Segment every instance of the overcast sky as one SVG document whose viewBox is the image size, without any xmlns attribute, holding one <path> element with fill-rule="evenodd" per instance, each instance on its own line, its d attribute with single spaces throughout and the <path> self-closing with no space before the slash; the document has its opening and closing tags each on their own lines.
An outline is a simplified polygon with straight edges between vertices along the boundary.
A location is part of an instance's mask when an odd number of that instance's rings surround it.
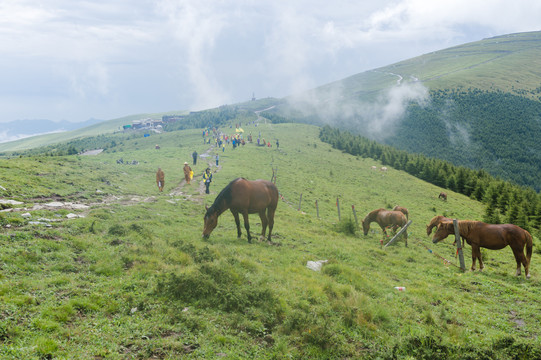
<svg viewBox="0 0 541 360">
<path fill-rule="evenodd" d="M 106 120 L 139 113 L 179 110 L 197 110 L 249 100 L 254 92 L 257 98 L 286 96 L 330 82 L 436 50 L 489 37 L 510 33 L 541 30 L 541 1 L 533 0 L 333 0 L 58 0 L 0 0 L 0 122 L 22 119 L 41 119 L 79 121 L 94 118 Z"/>
</svg>

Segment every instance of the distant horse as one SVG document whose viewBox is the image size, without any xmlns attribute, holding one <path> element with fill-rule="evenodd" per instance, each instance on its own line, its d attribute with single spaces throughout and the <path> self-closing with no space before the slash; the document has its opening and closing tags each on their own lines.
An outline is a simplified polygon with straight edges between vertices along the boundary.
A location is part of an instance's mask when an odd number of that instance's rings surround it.
<svg viewBox="0 0 541 360">
<path fill-rule="evenodd" d="M 529 232 L 513 224 L 488 224 L 478 221 L 463 220 L 458 222 L 460 236 L 466 239 L 467 243 L 472 246 L 472 263 L 471 270 L 475 270 L 475 263 L 478 258 L 481 271 L 484 267 L 481 257 L 480 247 L 494 250 L 502 249 L 509 245 L 511 248 L 515 257 L 517 265 L 516 276 L 521 275 L 521 264 L 524 266 L 526 278 L 530 278 L 529 268 L 532 252 L 533 240 Z M 432 241 L 436 243 L 444 239 L 450 234 L 454 234 L 454 227 L 453 222 L 444 221 L 440 223 L 436 232 L 433 237 Z M 528 255 L 524 255 L 524 246 Z"/>
<path fill-rule="evenodd" d="M 446 201 L 447 199 L 447 194 L 444 192 L 440 192 L 439 196 L 438 197 L 438 198 L 443 200 Z"/>
<path fill-rule="evenodd" d="M 380 227 L 385 235 L 387 235 L 386 231 L 386 227 L 391 226 L 394 232 L 400 227 L 403 227 L 407 222 L 407 218 L 402 212 L 398 211 L 389 211 L 381 208 L 372 211 L 363 219 L 362 224 L 364 235 L 367 235 L 370 228 L 370 223 L 377 222 Z M 407 233 L 405 233 L 405 240 L 407 246 Z"/>
<path fill-rule="evenodd" d="M 159 191 L 162 192 L 164 187 L 164 177 L 165 179 L 164 173 L 161 168 L 158 168 L 157 172 L 156 173 L 156 181 Z"/>
<path fill-rule="evenodd" d="M 398 205 L 397 205 L 391 210 L 395 211 L 399 211 L 403 213 L 406 217 L 407 221 L 409 218 L 409 213 L 407 208 L 402 207 Z"/>
<path fill-rule="evenodd" d="M 262 232 L 261 236 L 264 240 L 267 224 L 269 228 L 268 239 L 270 243 L 274 220 L 274 216 L 278 201 L 278 191 L 275 185 L 271 182 L 264 180 L 260 180 L 250 181 L 243 178 L 237 178 L 229 183 L 218 195 L 213 203 L 210 207 L 206 207 L 206 213 L 204 217 L 204 224 L 203 237 L 208 238 L 217 224 L 217 217 L 229 209 L 234 216 L 239 239 L 241 236 L 239 213 L 243 215 L 245 228 L 247 233 L 249 243 L 251 243 L 251 239 L 248 214 L 258 213 L 261 219 L 262 227 Z"/>
</svg>

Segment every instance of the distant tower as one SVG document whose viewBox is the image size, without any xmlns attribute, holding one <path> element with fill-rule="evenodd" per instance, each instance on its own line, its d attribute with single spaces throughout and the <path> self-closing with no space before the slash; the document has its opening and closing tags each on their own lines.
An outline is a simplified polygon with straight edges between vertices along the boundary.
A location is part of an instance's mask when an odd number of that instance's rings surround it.
<svg viewBox="0 0 541 360">
<path fill-rule="evenodd" d="M 255 92 L 254 94 L 253 92 L 252 101 L 255 101 L 256 100 L 255 96 Z"/>
</svg>

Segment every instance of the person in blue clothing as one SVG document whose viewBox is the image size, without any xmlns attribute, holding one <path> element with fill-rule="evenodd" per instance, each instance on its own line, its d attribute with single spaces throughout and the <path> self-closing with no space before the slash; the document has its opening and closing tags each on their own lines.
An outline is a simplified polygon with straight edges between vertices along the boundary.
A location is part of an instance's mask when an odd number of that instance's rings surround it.
<svg viewBox="0 0 541 360">
<path fill-rule="evenodd" d="M 209 194 L 209 187 L 212 180 L 212 174 L 209 167 L 205 171 L 204 175 L 203 173 L 203 178 L 205 183 L 206 191 L 205 189 L 206 194 Z"/>
</svg>

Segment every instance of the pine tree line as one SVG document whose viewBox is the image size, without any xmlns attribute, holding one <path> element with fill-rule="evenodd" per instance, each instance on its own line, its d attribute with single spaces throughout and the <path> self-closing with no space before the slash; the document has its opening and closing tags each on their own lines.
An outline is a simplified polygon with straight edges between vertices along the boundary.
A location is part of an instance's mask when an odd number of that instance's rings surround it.
<svg viewBox="0 0 541 360">
<path fill-rule="evenodd" d="M 534 229 L 541 230 L 541 195 L 537 193 L 531 188 L 521 186 L 493 177 L 484 170 L 475 170 L 451 164 L 447 161 L 431 158 L 418 154 L 411 154 L 357 135 L 328 126 L 323 126 L 320 131 L 320 139 L 336 148 L 352 155 L 379 160 L 383 165 L 387 165 L 399 170 L 403 170 L 411 175 L 440 187 L 465 195 L 486 205 L 485 213 L 482 220 L 488 223 L 512 223 L 530 231 Z"/>
</svg>

